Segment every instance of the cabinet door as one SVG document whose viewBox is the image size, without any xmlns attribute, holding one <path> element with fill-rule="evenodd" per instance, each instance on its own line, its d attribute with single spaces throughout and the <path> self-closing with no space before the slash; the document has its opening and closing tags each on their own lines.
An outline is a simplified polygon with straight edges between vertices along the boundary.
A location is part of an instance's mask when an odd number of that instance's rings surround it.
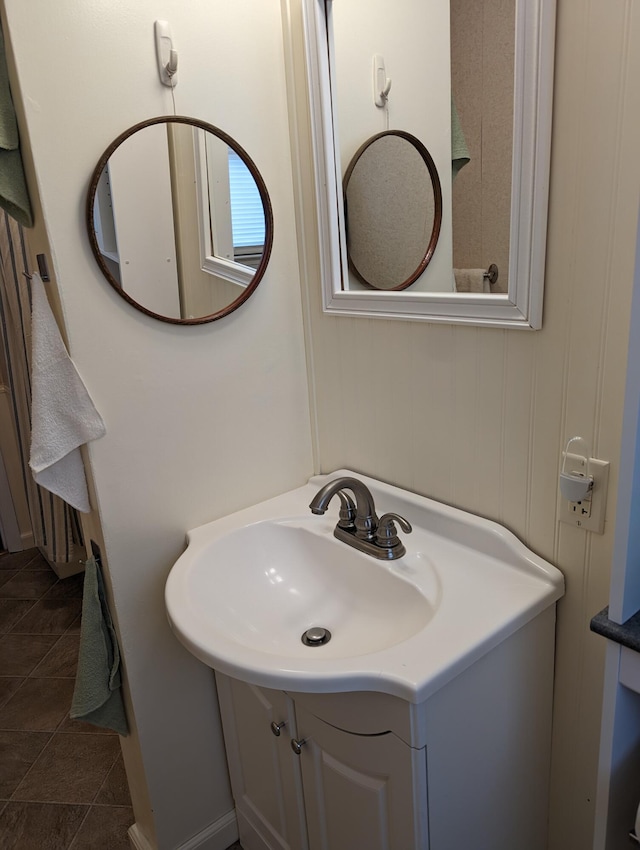
<svg viewBox="0 0 640 850">
<path fill-rule="evenodd" d="M 244 850 L 307 850 L 299 762 L 290 747 L 290 739 L 295 733 L 295 721 L 292 701 L 282 692 L 252 686 L 216 673 L 232 789 L 237 811 L 241 842 Z M 286 723 L 279 736 L 274 735 L 270 723 L 280 724 Z"/>
<path fill-rule="evenodd" d="M 391 733 L 376 735 L 356 735 L 332 727 L 297 706 L 296 710 L 299 740 L 305 739 L 300 755 L 310 850 L 424 850 L 428 850 L 426 778 L 426 751 L 413 749 Z"/>
</svg>

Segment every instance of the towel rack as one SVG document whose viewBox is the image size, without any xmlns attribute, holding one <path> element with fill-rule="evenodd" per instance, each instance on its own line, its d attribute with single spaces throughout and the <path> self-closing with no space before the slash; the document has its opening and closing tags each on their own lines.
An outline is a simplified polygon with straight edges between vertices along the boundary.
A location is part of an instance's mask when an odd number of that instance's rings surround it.
<svg viewBox="0 0 640 850">
<path fill-rule="evenodd" d="M 36 258 L 38 266 L 38 271 L 42 281 L 45 282 L 50 282 L 50 275 L 49 273 L 47 259 L 45 254 L 38 254 Z M 23 274 L 28 280 L 32 280 L 32 275 L 25 271 L 23 271 Z"/>
<path fill-rule="evenodd" d="M 499 270 L 496 264 L 491 264 L 488 268 L 484 273 L 484 278 L 488 279 L 490 285 L 495 285 L 498 279 L 499 274 Z"/>
</svg>

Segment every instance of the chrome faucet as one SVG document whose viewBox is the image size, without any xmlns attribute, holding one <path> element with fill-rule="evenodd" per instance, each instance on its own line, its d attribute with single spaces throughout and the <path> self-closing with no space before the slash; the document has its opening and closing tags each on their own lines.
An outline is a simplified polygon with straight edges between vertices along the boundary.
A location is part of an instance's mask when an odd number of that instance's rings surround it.
<svg viewBox="0 0 640 850">
<path fill-rule="evenodd" d="M 398 536 L 394 521 L 398 522 L 405 533 L 410 533 L 412 529 L 410 524 L 407 520 L 395 513 L 386 513 L 378 520 L 372 493 L 364 483 L 354 477 L 343 477 L 328 483 L 320 489 L 309 505 L 313 514 L 321 515 L 325 513 L 332 498 L 337 494 L 341 502 L 338 523 L 334 530 L 334 537 L 378 559 L 392 560 L 403 556 L 406 550 Z M 350 490 L 355 497 L 355 501 L 347 494 L 344 490 Z"/>
</svg>

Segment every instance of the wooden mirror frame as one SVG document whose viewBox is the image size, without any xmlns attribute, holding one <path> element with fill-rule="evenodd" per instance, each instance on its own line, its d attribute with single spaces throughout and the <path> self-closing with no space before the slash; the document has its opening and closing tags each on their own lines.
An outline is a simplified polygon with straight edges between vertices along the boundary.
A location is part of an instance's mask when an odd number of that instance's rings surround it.
<svg viewBox="0 0 640 850">
<path fill-rule="evenodd" d="M 101 156 L 93 172 L 89 186 L 86 204 L 86 226 L 92 252 L 104 277 L 120 296 L 135 308 L 149 316 L 164 322 L 181 325 L 195 325 L 209 323 L 225 317 L 237 309 L 253 294 L 263 277 L 269 261 L 273 243 L 273 212 L 268 192 L 263 179 L 254 162 L 244 149 L 229 135 L 215 126 L 194 118 L 183 116 L 164 115 L 145 120 L 125 130 L 109 145 Z M 196 127 L 214 135 L 234 151 L 243 161 L 255 182 L 259 192 L 263 207 L 265 219 L 265 237 L 262 257 L 250 282 L 241 294 L 226 307 L 212 314 L 200 317 L 186 319 L 169 317 L 152 311 L 134 299 L 124 291 L 107 266 L 100 250 L 93 225 L 94 203 L 99 180 L 110 157 L 121 144 L 138 131 L 156 125 L 170 123 L 184 124 Z"/>
<path fill-rule="evenodd" d="M 371 289 L 385 292 L 400 291 L 408 288 L 419 278 L 427 267 L 432 257 L 438 242 L 442 221 L 442 195 L 441 186 L 436 166 L 427 148 L 417 137 L 405 131 L 399 130 L 387 130 L 376 134 L 365 141 L 355 153 L 346 170 L 343 180 L 343 191 L 345 215 L 345 228 L 348 234 L 348 222 L 347 189 L 350 178 L 361 157 L 376 141 L 389 136 L 397 137 L 405 140 L 418 152 L 428 171 L 434 196 L 434 222 L 429 241 L 420 262 L 412 274 L 404 281 L 396 286 L 384 287 L 377 286 L 366 279 L 360 272 L 353 261 L 347 248 L 347 256 L 349 269 L 359 281 Z"/>
</svg>

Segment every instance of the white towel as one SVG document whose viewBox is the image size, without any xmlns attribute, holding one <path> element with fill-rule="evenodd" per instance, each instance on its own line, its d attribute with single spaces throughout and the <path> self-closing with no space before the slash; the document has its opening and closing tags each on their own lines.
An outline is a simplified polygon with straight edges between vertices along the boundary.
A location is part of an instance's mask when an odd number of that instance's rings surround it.
<svg viewBox="0 0 640 850">
<path fill-rule="evenodd" d="M 485 274 L 485 269 L 454 269 L 454 276 L 457 292 L 480 293 L 490 293 L 490 288 L 489 281 Z"/>
<path fill-rule="evenodd" d="M 73 507 L 84 512 L 90 512 L 90 506 L 83 464 L 79 448 L 82 444 L 105 435 L 105 426 L 68 354 L 49 304 L 42 281 L 37 273 L 32 278 L 32 425 L 30 465 L 35 481 L 46 489 L 56 494 Z"/>
</svg>

